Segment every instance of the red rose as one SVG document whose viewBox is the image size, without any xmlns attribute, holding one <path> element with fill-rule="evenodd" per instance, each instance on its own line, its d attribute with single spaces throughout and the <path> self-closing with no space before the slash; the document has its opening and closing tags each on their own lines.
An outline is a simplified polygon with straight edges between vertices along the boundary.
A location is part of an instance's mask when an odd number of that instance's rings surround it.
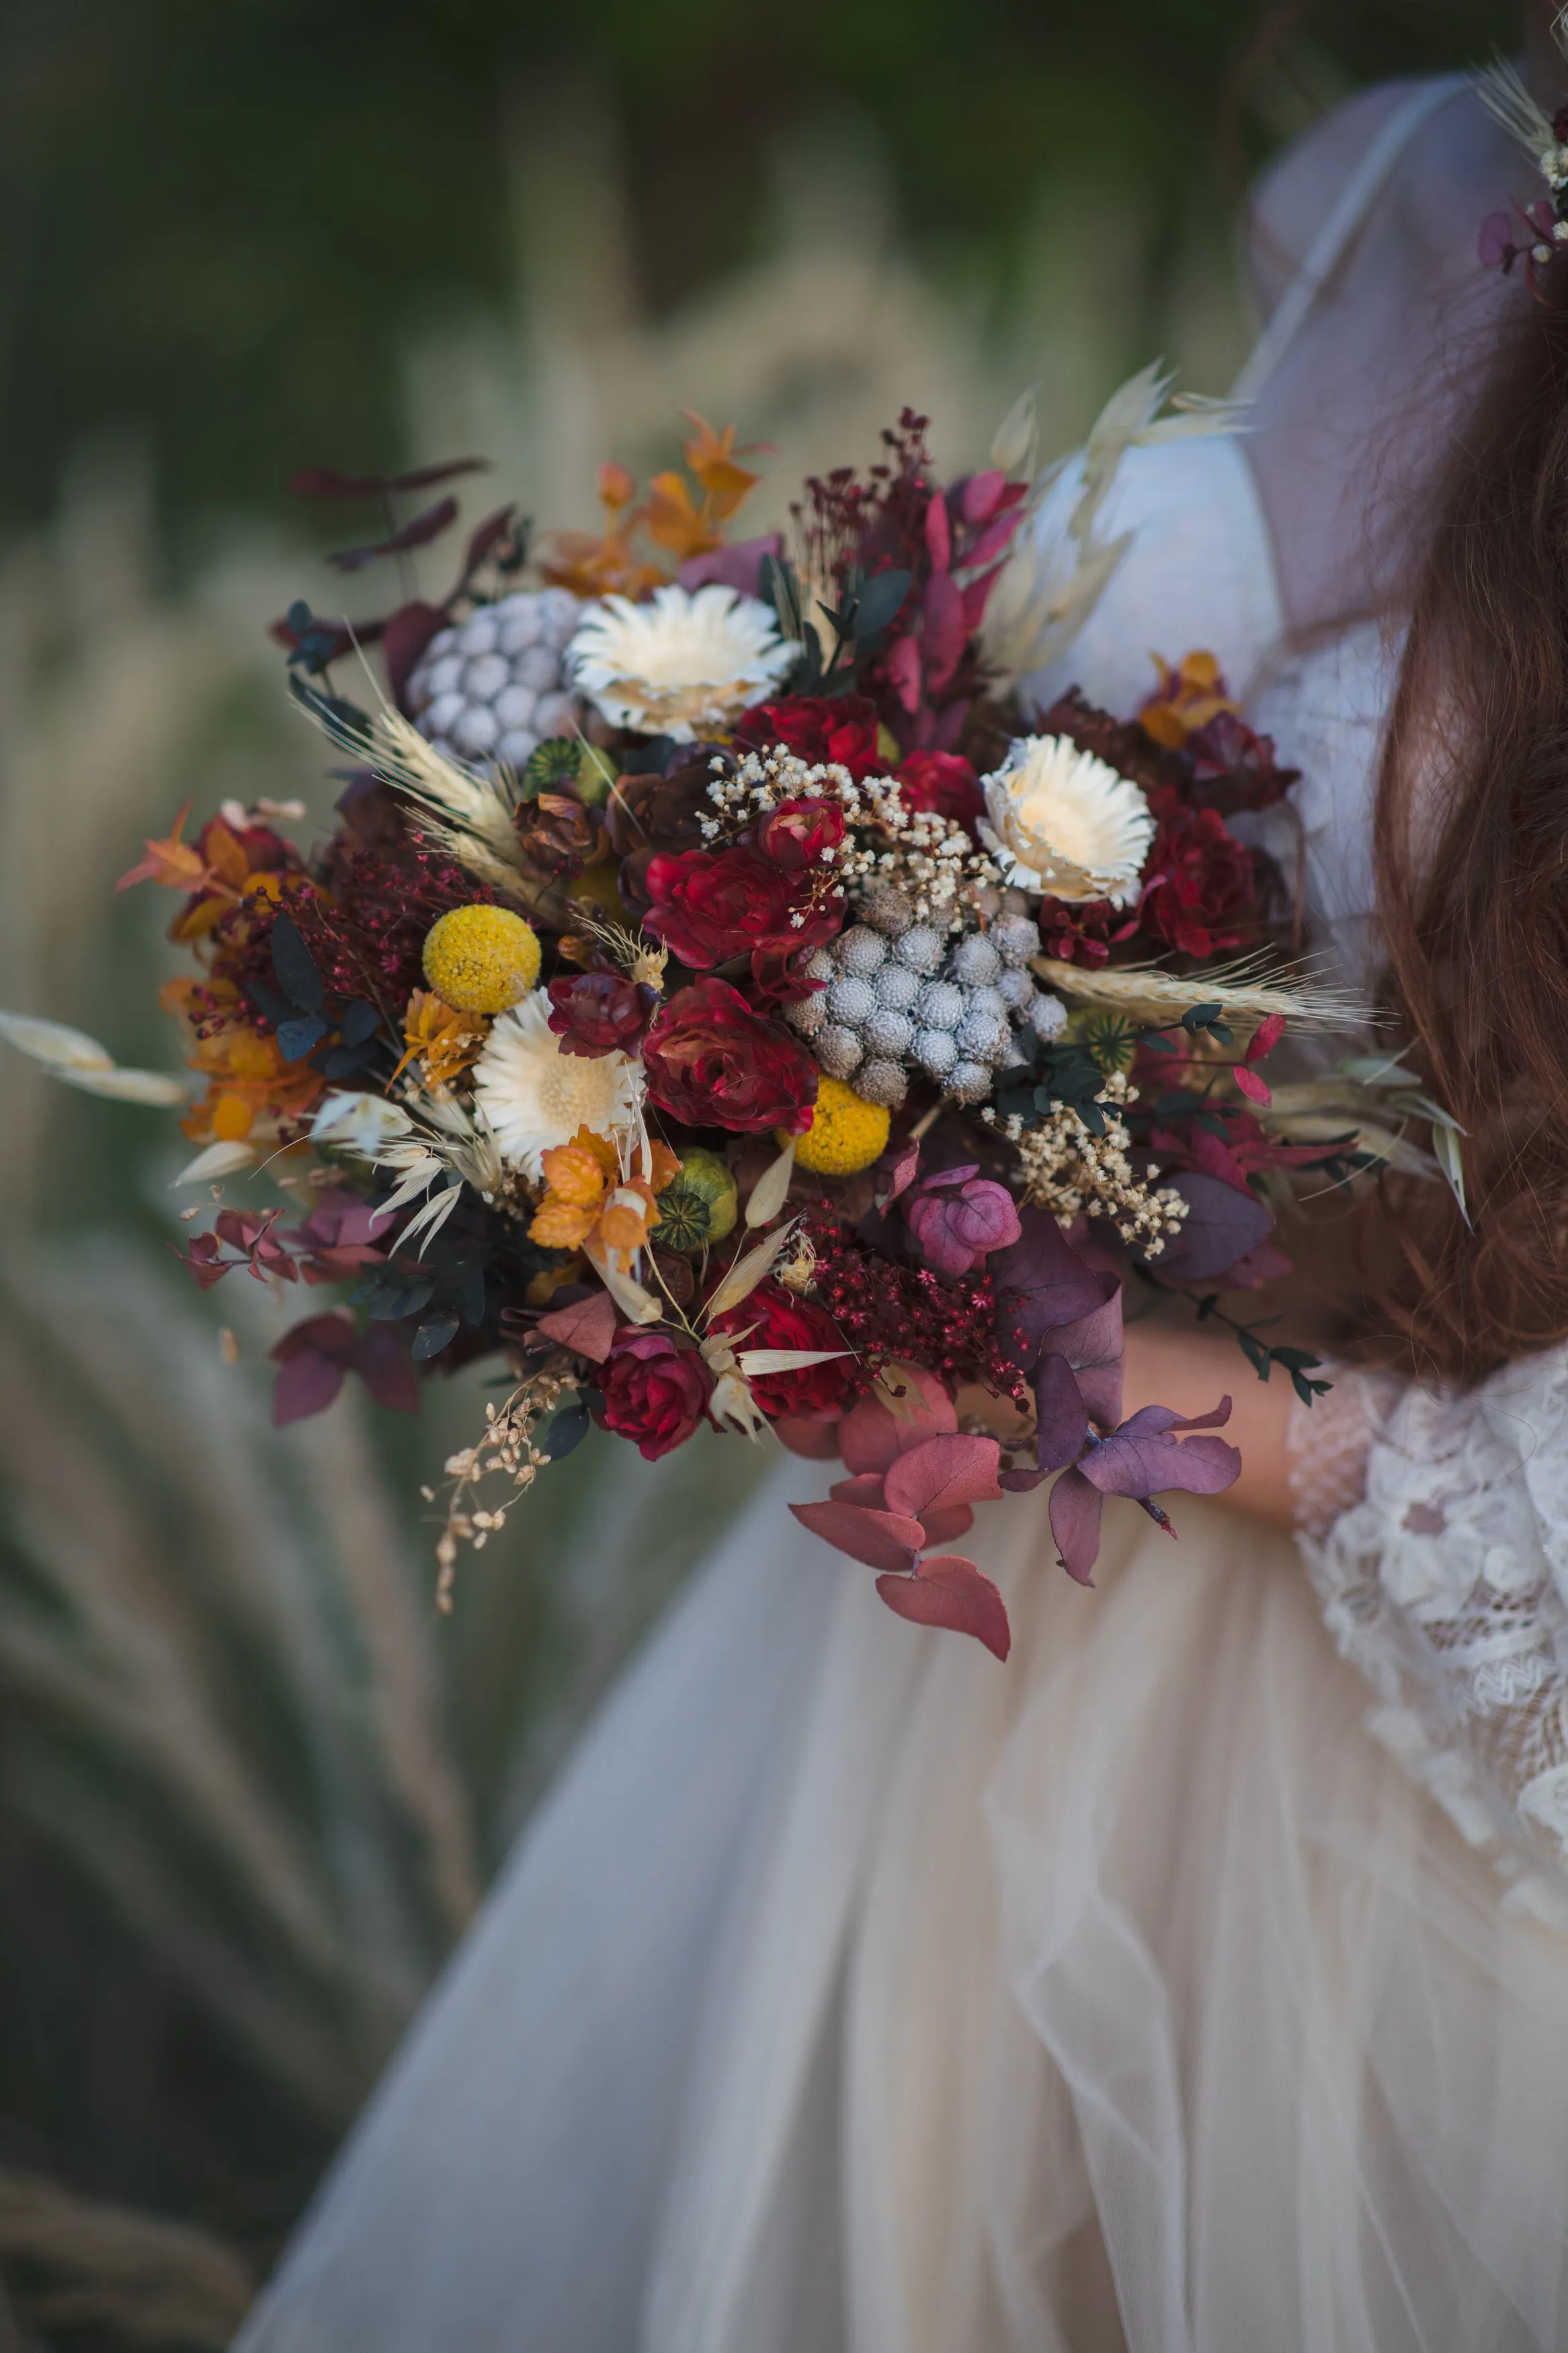
<svg viewBox="0 0 1568 2353">
<path fill-rule="evenodd" d="M 600 1377 L 605 1406 L 595 1416 L 602 1427 L 634 1440 L 646 1460 L 655 1460 L 689 1440 L 700 1419 L 713 1384 L 699 1355 L 665 1334 L 626 1330 L 618 1334 Z"/>
<path fill-rule="evenodd" d="M 735 1308 L 714 1320 L 714 1327 L 729 1333 L 735 1346 L 748 1348 L 810 1351 L 845 1349 L 847 1345 L 833 1321 L 821 1308 L 797 1299 L 777 1283 L 768 1280 L 756 1288 Z M 837 1419 L 847 1407 L 857 1386 L 855 1356 L 849 1352 L 824 1364 L 753 1378 L 750 1386 L 759 1408 L 768 1416 L 826 1420 Z"/>
<path fill-rule="evenodd" d="M 651 903 L 644 923 L 689 969 L 702 970 L 745 954 L 786 955 L 821 943 L 840 929 L 843 911 L 840 896 L 829 891 L 814 905 L 799 882 L 752 849 L 658 854 L 648 864 L 646 885 Z"/>
<path fill-rule="evenodd" d="M 886 765 L 878 750 L 878 715 L 874 702 L 863 696 L 790 697 L 751 708 L 741 715 L 733 730 L 736 752 L 764 752 L 778 744 L 809 765 L 836 764 L 844 766 L 855 780 L 883 773 Z"/>
<path fill-rule="evenodd" d="M 590 972 L 557 976 L 547 985 L 552 1009 L 548 1017 L 549 1029 L 562 1039 L 562 1051 L 584 1058 L 598 1058 L 618 1050 L 630 1051 L 648 1021 L 649 993 L 616 973 Z"/>
<path fill-rule="evenodd" d="M 757 847 L 764 858 L 779 869 L 791 874 L 822 868 L 825 851 L 836 851 L 843 841 L 846 828 L 842 808 L 837 803 L 825 799 L 802 798 L 779 804 L 765 816 L 757 828 Z"/>
<path fill-rule="evenodd" d="M 1140 928 L 1165 941 L 1184 954 L 1200 957 L 1239 944 L 1244 935 L 1243 920 L 1252 912 L 1255 897 L 1255 873 L 1250 853 L 1230 832 L 1215 809 L 1194 810 L 1178 805 L 1163 809 L 1150 854 L 1140 914 Z"/>
<path fill-rule="evenodd" d="M 661 1008 L 645 1040 L 643 1051 L 650 1100 L 675 1118 L 695 1127 L 716 1125 L 736 1132 L 757 1133 L 781 1126 L 797 1134 L 809 1127 L 817 1088 L 817 1070 L 791 1031 L 757 1015 L 736 988 L 710 976 L 687 987 Z"/>
<path fill-rule="evenodd" d="M 903 803 L 911 810 L 933 813 L 972 830 L 984 807 L 982 790 L 972 765 L 959 754 L 924 749 L 910 754 L 893 772 L 901 786 Z"/>
</svg>

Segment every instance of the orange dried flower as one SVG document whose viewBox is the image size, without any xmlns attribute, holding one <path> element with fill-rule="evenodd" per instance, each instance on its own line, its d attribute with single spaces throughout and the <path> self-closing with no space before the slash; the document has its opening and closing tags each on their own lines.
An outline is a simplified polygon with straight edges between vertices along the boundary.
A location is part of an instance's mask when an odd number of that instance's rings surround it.
<svg viewBox="0 0 1568 2353">
<path fill-rule="evenodd" d="M 697 486 L 697 497 L 679 471 L 668 470 L 652 478 L 646 500 L 638 505 L 635 480 L 624 466 L 606 463 L 599 470 L 599 492 L 606 521 L 603 535 L 567 531 L 551 534 L 541 553 L 541 567 L 546 578 L 586 598 L 617 592 L 637 601 L 669 576 L 664 567 L 637 554 L 631 543 L 639 527 L 679 565 L 723 545 L 723 527 L 761 478 L 736 462 L 761 444 L 736 450 L 734 425 L 717 432 L 693 411 L 685 413 L 694 430 L 684 449 L 687 466 Z"/>
<path fill-rule="evenodd" d="M 547 1190 L 531 1223 L 529 1238 L 551 1249 L 575 1250 L 588 1247 L 626 1257 L 645 1247 L 660 1217 L 656 1198 L 672 1180 L 682 1164 L 663 1144 L 653 1143 L 651 1176 L 622 1178 L 616 1149 L 605 1139 L 581 1126 L 570 1144 L 543 1151 L 542 1162 Z"/>
<path fill-rule="evenodd" d="M 1239 715 L 1239 706 L 1227 693 L 1218 662 L 1214 654 L 1202 650 L 1190 652 L 1174 670 L 1156 654 L 1153 658 L 1161 680 L 1158 687 L 1138 713 L 1144 732 L 1165 749 L 1180 750 L 1190 737 L 1223 712 Z"/>
<path fill-rule="evenodd" d="M 489 1023 L 483 1017 L 451 1007 L 436 992 L 415 989 L 410 997 L 405 1017 L 404 1038 L 406 1050 L 393 1075 L 395 1079 L 412 1061 L 418 1060 L 426 1083 L 433 1087 L 448 1083 L 476 1060 L 489 1034 Z"/>
</svg>

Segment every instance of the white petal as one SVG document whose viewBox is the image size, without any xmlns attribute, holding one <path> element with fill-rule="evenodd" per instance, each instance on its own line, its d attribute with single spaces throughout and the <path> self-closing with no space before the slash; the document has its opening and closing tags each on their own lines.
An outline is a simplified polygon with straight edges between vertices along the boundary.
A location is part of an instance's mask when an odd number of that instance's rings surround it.
<svg viewBox="0 0 1568 2353">
<path fill-rule="evenodd" d="M 745 1222 L 748 1228 L 755 1229 L 769 1225 L 784 1208 L 795 1166 L 796 1145 L 793 1136 L 788 1145 L 753 1187 L 748 1198 L 745 1210 Z"/>
</svg>

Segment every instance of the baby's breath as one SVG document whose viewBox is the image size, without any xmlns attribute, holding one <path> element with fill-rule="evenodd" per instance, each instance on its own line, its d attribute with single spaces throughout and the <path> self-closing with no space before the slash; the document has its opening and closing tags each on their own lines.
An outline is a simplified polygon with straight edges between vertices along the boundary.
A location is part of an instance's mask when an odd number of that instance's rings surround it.
<svg viewBox="0 0 1568 2353">
<path fill-rule="evenodd" d="M 978 1115 L 1016 1147 L 1024 1172 L 1021 1198 L 1055 1215 L 1064 1228 L 1082 1215 L 1109 1217 L 1124 1242 L 1142 1241 L 1146 1257 L 1157 1257 L 1186 1217 L 1189 1203 L 1171 1187 L 1156 1186 L 1157 1167 L 1137 1176 L 1130 1162 L 1131 1134 L 1121 1114 L 1138 1099 L 1125 1073 L 1110 1073 L 1096 1101 L 1104 1114 L 1105 1133 L 1096 1136 L 1075 1107 L 1054 1101 L 1041 1120 L 1026 1123 L 1016 1113 L 1002 1118 L 988 1105 Z"/>
</svg>

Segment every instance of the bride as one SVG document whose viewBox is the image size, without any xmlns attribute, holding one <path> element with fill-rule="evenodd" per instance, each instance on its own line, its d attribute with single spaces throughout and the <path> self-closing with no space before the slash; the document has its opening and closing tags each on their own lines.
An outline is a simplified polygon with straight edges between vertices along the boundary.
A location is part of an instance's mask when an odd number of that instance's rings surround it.
<svg viewBox="0 0 1568 2353">
<path fill-rule="evenodd" d="M 1148 649 L 1207 646 L 1304 779 L 1302 883 L 1314 939 L 1362 993 L 1378 989 L 1464 1131 L 1471 1226 L 1440 1187 L 1406 1186 L 1368 1226 L 1355 1362 L 1309 1417 L 1183 1316 L 1129 1334 L 1130 1403 L 1237 1398 L 1245 1475 L 1218 1504 L 1184 1499 L 1179 1547 L 1126 1513 L 1086 1594 L 1054 1568 L 1042 1495 L 997 1514 L 982 1560 L 1005 1588 L 1016 1645 L 1005 1671 L 976 1644 L 889 1623 L 868 1577 L 795 1533 L 780 1500 L 819 1492 L 819 1468 L 789 1462 L 683 1598 L 582 1744 L 390 2073 L 240 2341 L 251 2353 L 1472 2353 L 1568 2346 L 1568 260 L 1498 274 L 1475 259 L 1480 218 L 1542 186 L 1463 79 L 1364 91 L 1288 155 L 1262 191 L 1253 262 L 1269 322 L 1246 375 L 1250 432 L 1131 452 L 1111 523 L 1137 539 L 1068 666 L 1095 702 L 1130 709 L 1146 690 Z M 1530 25 L 1531 77 L 1549 109 L 1565 79 L 1544 7 Z M 1045 557 L 1072 499 L 1071 478 L 1041 518 Z"/>
</svg>

